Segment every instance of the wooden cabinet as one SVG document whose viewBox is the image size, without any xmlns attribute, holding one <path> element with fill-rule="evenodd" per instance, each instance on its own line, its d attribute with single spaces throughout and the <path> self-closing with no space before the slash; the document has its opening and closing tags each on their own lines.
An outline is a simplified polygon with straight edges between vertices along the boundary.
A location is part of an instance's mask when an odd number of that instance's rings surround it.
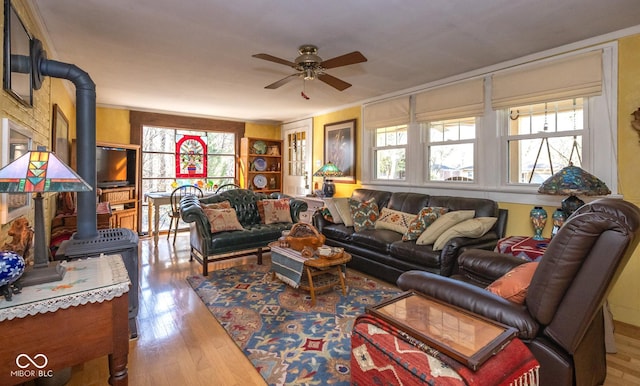
<svg viewBox="0 0 640 386">
<path fill-rule="evenodd" d="M 103 188 L 100 197 L 100 202 L 109 202 L 111 207 L 112 213 L 110 223 L 112 228 L 128 228 L 137 231 L 138 217 L 138 209 L 136 191 L 135 185 L 130 187 Z"/>
<path fill-rule="evenodd" d="M 282 191 L 282 159 L 283 141 L 274 139 L 256 138 L 245 137 L 241 139 L 241 180 L 243 183 L 243 187 L 259 192 L 268 194 Z"/>
</svg>

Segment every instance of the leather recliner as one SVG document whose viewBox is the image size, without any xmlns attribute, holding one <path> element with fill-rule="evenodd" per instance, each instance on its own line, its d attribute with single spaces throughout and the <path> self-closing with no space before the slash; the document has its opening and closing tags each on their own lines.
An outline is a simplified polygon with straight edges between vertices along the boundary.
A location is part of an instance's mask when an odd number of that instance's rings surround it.
<svg viewBox="0 0 640 386">
<path fill-rule="evenodd" d="M 632 203 L 612 198 L 602 198 L 585 205 L 572 215 L 549 244 L 532 279 L 523 305 L 508 301 L 482 288 L 525 261 L 515 257 L 490 251 L 473 249 L 464 251 L 458 258 L 459 273 L 451 278 L 420 271 L 407 272 L 398 277 L 397 285 L 404 290 L 413 290 L 488 318 L 516 328 L 520 339 L 525 342 L 540 364 L 540 385 L 601 385 L 606 377 L 606 357 L 604 331 L 603 305 L 610 289 L 631 256 L 640 239 L 640 209 Z"/>
</svg>

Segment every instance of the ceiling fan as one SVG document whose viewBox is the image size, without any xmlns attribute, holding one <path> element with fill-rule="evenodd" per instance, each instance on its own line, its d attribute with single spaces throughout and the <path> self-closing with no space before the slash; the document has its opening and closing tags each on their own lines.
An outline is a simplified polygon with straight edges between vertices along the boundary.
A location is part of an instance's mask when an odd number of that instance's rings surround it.
<svg viewBox="0 0 640 386">
<path fill-rule="evenodd" d="M 368 61 L 358 50 L 353 52 L 324 61 L 317 55 L 318 49 L 315 45 L 306 44 L 299 47 L 299 55 L 293 62 L 263 53 L 252 55 L 253 57 L 289 66 L 298 71 L 297 72 L 271 84 L 264 87 L 267 89 L 275 89 L 298 77 L 308 80 L 318 79 L 340 91 L 345 90 L 352 85 L 325 72 L 328 69 L 359 63 Z"/>
</svg>

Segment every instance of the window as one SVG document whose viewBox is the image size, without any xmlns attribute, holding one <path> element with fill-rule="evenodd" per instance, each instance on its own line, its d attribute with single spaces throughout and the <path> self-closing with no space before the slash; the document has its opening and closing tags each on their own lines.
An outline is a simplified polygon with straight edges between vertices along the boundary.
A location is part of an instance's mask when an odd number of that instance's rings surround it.
<svg viewBox="0 0 640 386">
<path fill-rule="evenodd" d="M 571 99 L 509 108 L 508 132 L 506 137 L 508 153 L 508 183 L 517 184 L 533 184 L 538 185 L 571 162 L 576 166 L 582 166 L 582 143 L 584 124 L 583 98 Z"/>
<path fill-rule="evenodd" d="M 426 151 L 428 155 L 427 166 L 428 173 L 427 180 L 432 181 L 473 181 L 475 171 L 474 158 L 476 143 L 476 131 L 475 118 L 468 118 L 437 121 L 422 124 L 423 130 L 426 130 L 427 137 Z"/>
<path fill-rule="evenodd" d="M 407 135 L 407 125 L 395 126 L 375 129 L 375 145 L 374 149 L 375 169 L 375 178 L 382 180 L 404 180 L 406 177 L 406 169 Z"/>
<path fill-rule="evenodd" d="M 142 192 L 170 191 L 175 187 L 186 184 L 197 184 L 204 190 L 212 190 L 218 186 L 229 183 L 234 183 L 236 174 L 235 161 L 236 134 L 227 132 L 202 131 L 143 126 L 142 135 Z M 177 144 L 185 144 L 178 149 L 184 149 L 188 141 L 194 141 L 196 138 L 206 142 L 206 146 L 200 146 L 206 149 L 206 163 L 202 158 L 196 163 L 201 166 L 206 166 L 206 176 L 199 172 L 197 167 L 193 169 L 194 177 L 189 177 L 190 169 L 184 162 L 189 154 L 181 150 L 177 153 Z M 160 220 L 161 218 L 160 229 L 168 229 L 169 219 L 166 213 L 169 207 L 161 207 Z M 142 222 L 143 227 L 149 223 L 144 218 Z M 146 215 L 147 211 L 143 209 L 142 214 Z"/>
</svg>

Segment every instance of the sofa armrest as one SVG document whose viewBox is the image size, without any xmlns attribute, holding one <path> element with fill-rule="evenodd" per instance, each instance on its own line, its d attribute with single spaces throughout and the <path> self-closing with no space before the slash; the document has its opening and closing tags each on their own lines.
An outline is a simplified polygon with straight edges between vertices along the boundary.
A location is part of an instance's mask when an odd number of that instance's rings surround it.
<svg viewBox="0 0 640 386">
<path fill-rule="evenodd" d="M 294 198 L 290 198 L 290 212 L 293 224 L 299 222 L 300 213 L 304 212 L 308 210 L 308 205 L 306 201 Z"/>
<path fill-rule="evenodd" d="M 465 249 L 458 258 L 458 274 L 465 277 L 463 280 L 485 286 L 493 282 L 517 266 L 528 261 L 508 254 L 503 254 L 495 252 L 477 249 Z"/>
<path fill-rule="evenodd" d="M 409 271 L 401 274 L 397 281 L 398 287 L 403 290 L 412 290 L 441 301 L 515 328 L 519 331 L 518 337 L 522 339 L 533 339 L 538 333 L 539 325 L 529 313 L 525 306 L 511 302 L 484 289 L 465 282 L 423 271 Z"/>
<path fill-rule="evenodd" d="M 197 228 L 198 233 L 203 240 L 208 243 L 211 239 L 210 227 L 209 222 L 198 198 L 194 196 L 186 196 L 181 199 L 180 206 L 180 212 L 182 220 L 187 223 L 194 223 L 196 230 Z"/>
<path fill-rule="evenodd" d="M 457 273 L 458 269 L 457 259 L 463 249 L 493 249 L 497 243 L 499 239 L 497 235 L 494 231 L 490 231 L 479 238 L 457 237 L 453 238 L 446 243 L 442 250 L 440 255 L 441 263 L 441 275 L 446 276 L 450 276 Z"/>
</svg>

